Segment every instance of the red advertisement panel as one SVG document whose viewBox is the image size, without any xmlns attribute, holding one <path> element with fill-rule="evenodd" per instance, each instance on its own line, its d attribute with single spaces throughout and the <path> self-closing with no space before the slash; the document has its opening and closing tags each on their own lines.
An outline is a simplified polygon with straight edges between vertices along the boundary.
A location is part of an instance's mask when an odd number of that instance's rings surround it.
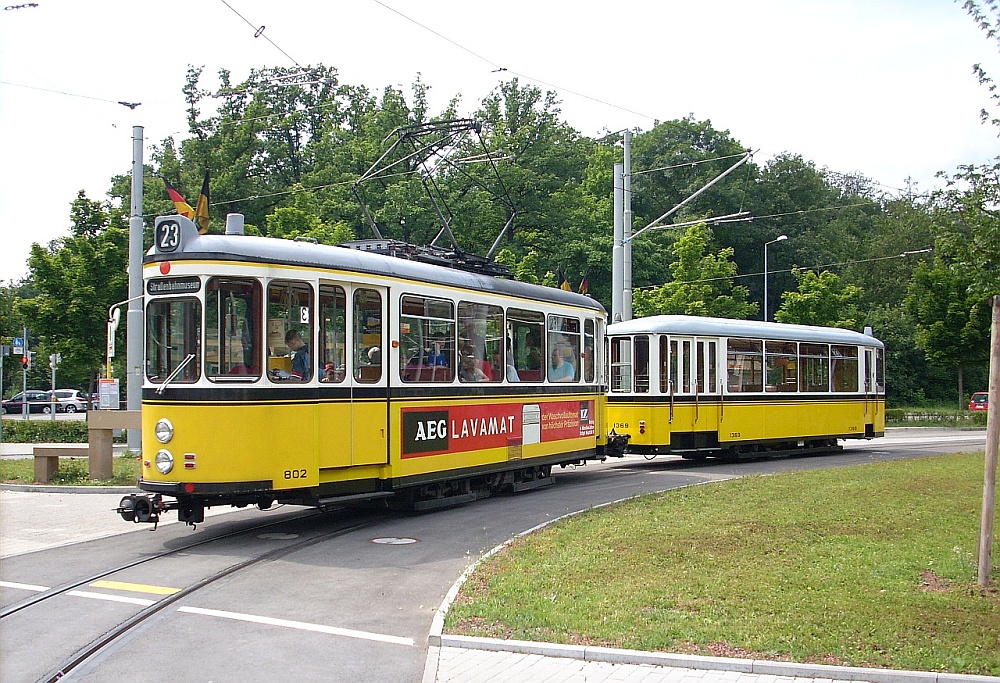
<svg viewBox="0 0 1000 683">
<path fill-rule="evenodd" d="M 561 401 L 563 402 L 530 404 L 512 403 L 410 408 L 402 410 L 402 458 L 408 458 L 506 447 L 513 444 L 547 442 L 595 435 L 594 401 Z"/>
</svg>

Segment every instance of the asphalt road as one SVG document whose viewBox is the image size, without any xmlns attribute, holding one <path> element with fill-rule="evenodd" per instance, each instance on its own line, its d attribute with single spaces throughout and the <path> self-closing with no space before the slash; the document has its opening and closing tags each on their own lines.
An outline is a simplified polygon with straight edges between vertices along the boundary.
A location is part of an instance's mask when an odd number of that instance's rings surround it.
<svg viewBox="0 0 1000 683">
<path fill-rule="evenodd" d="M 144 608 L 134 601 L 162 601 L 165 590 L 192 588 L 225 568 L 298 543 L 309 542 L 291 552 L 247 566 L 188 594 L 155 614 L 71 675 L 73 681 L 139 680 L 154 677 L 174 681 L 236 681 L 315 680 L 352 682 L 421 681 L 427 654 L 427 636 L 435 610 L 461 573 L 485 552 L 521 532 L 572 512 L 643 493 L 755 474 L 839 466 L 984 448 L 985 433 L 941 430 L 900 430 L 885 439 L 849 445 L 838 455 L 743 463 L 696 465 L 678 459 L 633 457 L 556 472 L 556 486 L 514 496 L 493 498 L 457 508 L 424 514 L 377 514 L 356 511 L 317 515 L 293 507 L 265 513 L 250 509 L 213 518 L 193 532 L 179 524 L 4 559 L 3 581 L 50 587 L 94 576 L 105 570 L 203 540 L 208 543 L 147 562 L 107 578 L 120 583 L 82 586 L 75 594 L 64 594 L 5 617 L 0 625 L 0 679 L 7 681 L 43 680 L 72 655 Z M 0 597 L 4 610 L 28 597 L 30 591 L 3 588 Z M 264 521 L 276 523 L 264 531 L 255 527 Z"/>
</svg>

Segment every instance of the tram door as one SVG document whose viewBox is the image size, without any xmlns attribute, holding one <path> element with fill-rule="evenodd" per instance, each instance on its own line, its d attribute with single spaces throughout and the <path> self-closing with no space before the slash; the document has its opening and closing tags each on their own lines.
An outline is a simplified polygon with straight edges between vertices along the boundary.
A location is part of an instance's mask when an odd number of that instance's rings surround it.
<svg viewBox="0 0 1000 683">
<path fill-rule="evenodd" d="M 352 361 L 353 373 L 352 396 L 352 465 L 388 464 L 388 386 L 387 355 L 385 345 L 385 323 L 387 319 L 387 292 L 386 288 L 356 287 L 353 292 L 352 313 Z"/>
<path fill-rule="evenodd" d="M 387 417 L 387 379 L 383 363 L 384 339 L 382 322 L 385 318 L 386 293 L 384 289 L 365 287 L 353 287 L 347 284 L 320 283 L 320 310 L 319 379 L 324 392 L 335 400 L 322 402 L 319 417 L 319 468 L 332 468 L 366 464 L 385 464 L 388 460 Z"/>
</svg>

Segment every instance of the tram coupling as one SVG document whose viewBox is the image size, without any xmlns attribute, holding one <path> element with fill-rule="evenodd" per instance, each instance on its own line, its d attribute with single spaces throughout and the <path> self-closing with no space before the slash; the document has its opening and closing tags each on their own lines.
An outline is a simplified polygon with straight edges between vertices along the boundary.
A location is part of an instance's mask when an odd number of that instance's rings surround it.
<svg viewBox="0 0 1000 683">
<path fill-rule="evenodd" d="M 171 509 L 163 502 L 161 494 L 156 494 L 152 497 L 145 494 L 130 494 L 121 499 L 119 506 L 116 510 L 124 520 L 136 523 L 152 523 L 155 530 L 159 520 L 160 513 Z"/>
<path fill-rule="evenodd" d="M 604 451 L 605 455 L 611 457 L 624 457 L 628 445 L 631 438 L 631 434 L 619 434 L 612 428 L 608 435 L 606 445 Z"/>
</svg>

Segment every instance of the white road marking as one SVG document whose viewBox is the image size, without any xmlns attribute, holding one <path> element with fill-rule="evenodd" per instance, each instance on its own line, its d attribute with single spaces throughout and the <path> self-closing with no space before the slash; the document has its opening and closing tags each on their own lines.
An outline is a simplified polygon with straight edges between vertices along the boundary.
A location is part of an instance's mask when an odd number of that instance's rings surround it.
<svg viewBox="0 0 1000 683">
<path fill-rule="evenodd" d="M 274 626 L 303 630 L 400 645 L 415 646 L 414 639 L 341 628 L 323 625 L 224 611 L 191 607 L 180 607 L 177 611 L 189 613 Z"/>
<path fill-rule="evenodd" d="M 78 591 L 74 590 L 68 592 L 67 595 L 78 597 L 117 602 L 137 605 L 147 607 L 153 605 L 156 601 L 152 600 L 137 598 L 84 591 Z"/>
<path fill-rule="evenodd" d="M 0 587 L 41 592 L 48 590 L 50 588 L 43 586 L 35 585 L 4 581 L 0 581 Z"/>
</svg>

